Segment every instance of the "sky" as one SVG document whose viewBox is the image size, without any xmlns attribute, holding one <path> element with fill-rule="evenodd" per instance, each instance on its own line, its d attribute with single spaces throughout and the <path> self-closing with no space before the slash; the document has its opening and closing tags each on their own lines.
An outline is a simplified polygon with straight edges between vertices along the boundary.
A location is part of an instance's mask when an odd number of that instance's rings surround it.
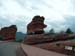
<svg viewBox="0 0 75 56">
<path fill-rule="evenodd" d="M 17 26 L 18 30 L 19 31 L 25 33 L 26 33 L 27 29 L 26 27 L 29 22 L 31 22 L 32 18 L 36 15 L 44 16 L 45 18 L 45 24 L 48 26 L 45 28 L 46 29 L 44 30 L 48 32 L 51 28 L 55 28 L 53 29 L 57 32 L 62 31 L 67 29 L 68 27 L 72 29 L 72 31 L 75 31 L 75 22 L 74 24 L 75 20 L 75 0 L 0 0 L 0 30 L 2 27 L 6 27 L 7 25 L 7 27 L 14 24 L 15 25 Z"/>
</svg>

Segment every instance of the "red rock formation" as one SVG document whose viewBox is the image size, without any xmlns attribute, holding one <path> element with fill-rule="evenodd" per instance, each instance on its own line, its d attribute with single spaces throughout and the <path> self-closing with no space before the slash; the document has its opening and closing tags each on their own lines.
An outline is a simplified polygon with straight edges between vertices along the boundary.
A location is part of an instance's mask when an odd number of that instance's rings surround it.
<svg viewBox="0 0 75 56">
<path fill-rule="evenodd" d="M 43 33 L 44 32 L 44 28 L 47 26 L 44 24 L 44 19 L 46 19 L 42 16 L 34 16 L 31 22 L 28 24 L 27 29 L 27 33 L 37 33 L 35 34 L 39 33 Z"/>
<path fill-rule="evenodd" d="M 1 29 L 0 34 L 4 40 L 8 40 L 15 39 L 16 32 L 17 30 L 16 25 L 13 25 L 9 27 L 5 27 Z"/>
<path fill-rule="evenodd" d="M 62 41 L 61 40 L 59 41 L 55 41 L 57 39 L 62 39 L 63 40 L 65 38 L 70 36 L 65 34 L 60 34 L 50 35 L 39 34 L 35 35 L 27 35 L 25 40 L 24 38 L 24 44 L 26 44 L 38 47 L 44 49 L 51 51 L 58 52 L 59 53 L 66 54 L 66 53 L 71 51 L 70 49 L 70 51 L 65 49 L 65 46 L 74 46 L 75 45 L 75 41 L 73 44 L 70 40 L 66 40 Z M 54 38 L 54 42 L 52 42 L 52 41 Z M 72 38 L 74 35 L 72 36 L 71 34 Z M 69 41 L 69 42 L 68 43 L 68 41 Z"/>
</svg>

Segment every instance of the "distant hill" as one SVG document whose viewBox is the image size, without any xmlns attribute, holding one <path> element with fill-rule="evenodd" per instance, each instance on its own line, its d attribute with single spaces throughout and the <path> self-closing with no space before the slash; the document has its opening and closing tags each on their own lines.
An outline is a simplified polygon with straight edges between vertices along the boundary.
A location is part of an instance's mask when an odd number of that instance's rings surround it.
<svg viewBox="0 0 75 56">
<path fill-rule="evenodd" d="M 25 39 L 23 38 L 27 35 L 21 32 L 17 32 L 16 34 L 16 38 L 17 42 L 19 40 Z"/>
</svg>

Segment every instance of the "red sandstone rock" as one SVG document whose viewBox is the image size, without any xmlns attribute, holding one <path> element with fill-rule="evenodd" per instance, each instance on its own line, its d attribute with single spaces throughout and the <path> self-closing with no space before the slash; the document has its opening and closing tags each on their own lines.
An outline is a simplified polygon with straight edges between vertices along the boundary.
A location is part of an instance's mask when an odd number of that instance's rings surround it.
<svg viewBox="0 0 75 56">
<path fill-rule="evenodd" d="M 0 30 L 0 34 L 3 38 L 4 40 L 8 40 L 15 39 L 16 32 L 17 30 L 16 25 L 13 25 L 9 27 L 5 27 Z"/>
<path fill-rule="evenodd" d="M 46 19 L 42 16 L 34 16 L 31 22 L 28 24 L 27 29 L 27 33 L 43 33 L 44 32 L 44 28 L 47 26 L 44 24 L 44 19 Z"/>
</svg>

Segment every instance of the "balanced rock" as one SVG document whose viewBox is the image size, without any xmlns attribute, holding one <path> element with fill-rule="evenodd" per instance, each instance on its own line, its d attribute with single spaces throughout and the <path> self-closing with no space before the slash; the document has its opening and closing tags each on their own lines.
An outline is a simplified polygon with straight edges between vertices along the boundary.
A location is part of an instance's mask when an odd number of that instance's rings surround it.
<svg viewBox="0 0 75 56">
<path fill-rule="evenodd" d="M 44 33 L 44 29 L 46 26 L 44 23 L 45 18 L 42 16 L 34 16 L 32 20 L 27 26 L 27 33 L 30 34 L 34 34 L 32 33 L 36 34 L 39 34 Z"/>
</svg>

